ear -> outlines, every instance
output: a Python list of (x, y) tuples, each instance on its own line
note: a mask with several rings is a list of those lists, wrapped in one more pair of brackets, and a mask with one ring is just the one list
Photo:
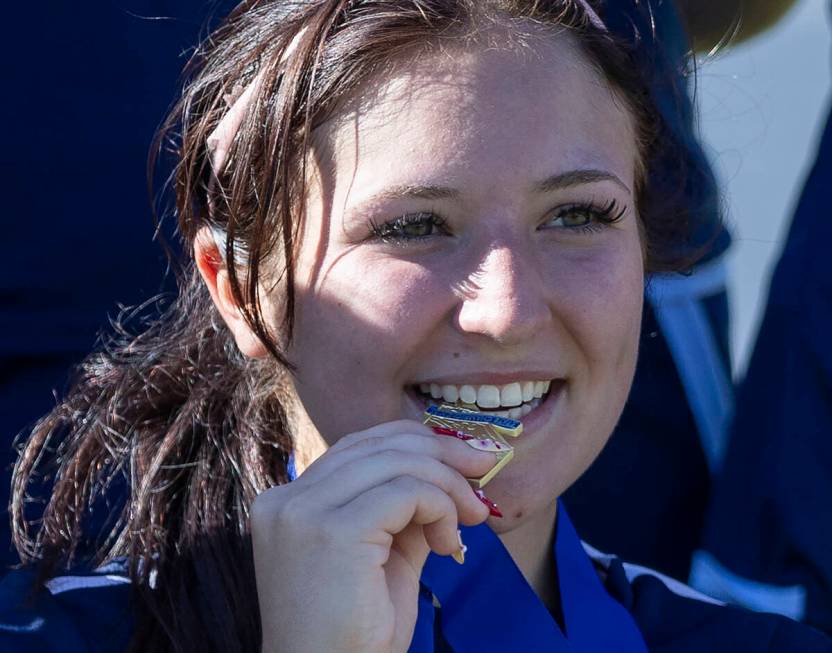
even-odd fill
[(252, 358), (262, 358), (268, 355), (266, 347), (244, 318), (243, 314), (233, 295), (227, 268), (222, 255), (210, 229), (205, 226), (198, 231), (194, 241), (194, 255), (197, 268), (219, 313), (232, 334), (240, 351), (245, 355)]

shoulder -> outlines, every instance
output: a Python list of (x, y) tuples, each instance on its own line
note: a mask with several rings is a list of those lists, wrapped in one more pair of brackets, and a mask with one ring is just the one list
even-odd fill
[(35, 586), (36, 575), (33, 570), (26, 569), (10, 571), (0, 582), (0, 650), (12, 653), (19, 651), (60, 651), (68, 653), (106, 653), (125, 650), (132, 631), (132, 614), (130, 604), (130, 582), (123, 563), (115, 562), (92, 571), (75, 573), (54, 577), (40, 587)]
[(680, 582), (648, 568), (623, 562), (615, 556), (603, 554), (585, 544), (585, 551), (604, 575), (607, 591), (631, 613), (643, 635), (651, 653), (692, 653), (706, 650), (712, 653), (779, 652), (832, 653), (832, 641), (823, 634), (807, 626), (778, 615), (753, 612), (730, 606), (697, 591)]

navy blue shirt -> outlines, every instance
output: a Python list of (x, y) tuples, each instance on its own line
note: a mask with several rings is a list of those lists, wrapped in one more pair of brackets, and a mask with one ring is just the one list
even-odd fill
[(832, 223), (829, 218), (829, 191), (832, 186), (832, 121), (830, 117), (812, 170), (795, 213), (788, 238), (771, 283), (767, 305), (745, 379), (740, 388), (729, 449), (709, 514), (704, 549), (693, 569), (692, 581), (728, 599), (754, 607), (783, 612), (832, 633), (832, 339), (832, 269), (829, 264)]
[[(592, 552), (590, 556), (608, 593), (633, 617), (651, 653), (753, 653), (774, 652), (832, 653), (832, 641), (813, 629), (779, 616), (749, 612), (719, 605), (676, 582), (643, 568), (622, 563), (618, 558)], [(44, 653), (118, 653), (125, 650), (132, 634), (131, 587), (121, 570), (111, 567), (93, 574), (54, 578), (38, 593), (33, 604), (26, 607), (25, 601), (33, 575), (24, 571), (11, 572), (0, 583), (0, 649), (7, 653), (39, 652)], [(437, 641), (435, 651), (450, 650), (441, 641)]]

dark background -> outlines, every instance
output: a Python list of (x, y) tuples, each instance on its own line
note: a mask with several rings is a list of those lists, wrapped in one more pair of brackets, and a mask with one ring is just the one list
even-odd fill
[[(6, 272), (0, 276), (0, 501), (6, 506), (13, 437), (56, 404), (52, 391), (63, 392), (71, 367), (81, 361), (121, 304), (133, 305), (174, 286), (162, 249), (155, 240), (146, 169), (148, 153), (154, 134), (177, 94), (181, 72), (200, 35), (236, 3), (232, 0), (134, 0), (82, 2), (53, 1), (36, 3), (6, 2), (3, 11), (4, 35), (0, 42), (4, 81), (0, 115), (2, 130), (0, 177), (3, 181), (2, 234), (0, 249)], [(0, 519), (0, 564), (15, 559), (8, 547), (8, 522)], [(173, 237), (173, 224), (164, 226), (168, 238)]]

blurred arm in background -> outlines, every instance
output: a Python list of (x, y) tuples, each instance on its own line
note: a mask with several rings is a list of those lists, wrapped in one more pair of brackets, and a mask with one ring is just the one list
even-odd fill
[(774, 25), (796, 4), (796, 0), (675, 0), (695, 52), (707, 52), (719, 45), (728, 46), (736, 44), (758, 35)]

